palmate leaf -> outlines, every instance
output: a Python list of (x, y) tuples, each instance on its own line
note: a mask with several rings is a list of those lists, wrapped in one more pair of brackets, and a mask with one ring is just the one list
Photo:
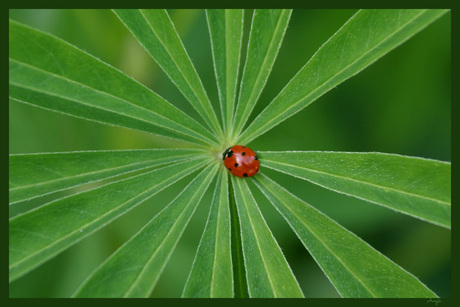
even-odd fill
[(259, 152), (264, 166), (311, 182), (335, 191), (366, 200), (447, 228), (451, 226), (451, 163), (414, 157), (410, 157), (392, 154), (374, 153), (318, 152)]
[(410, 298), (421, 297), (428, 298), (437, 296), (416, 278), (367, 244), (355, 235), (342, 227), (319, 211), (293, 195), (263, 174), (253, 177), (255, 183), (286, 220), (322, 269), (340, 294), (344, 297), (383, 297), (394, 298), (401, 297)]
[(249, 296), (254, 298), (267, 297), (279, 298), (284, 297), (303, 297), (303, 294), (281, 250), (266, 223), (259, 209), (245, 180), (232, 176), (232, 180), (241, 228), (241, 236), (248, 288)]
[(228, 180), (227, 171), (221, 168), (213, 198), (207, 223), (196, 254), (191, 271), (186, 283), (182, 297), (207, 298), (225, 297), (229, 298), (233, 297), (233, 279), (230, 237), (230, 220), (229, 201)]
[(144, 150), (95, 151), (47, 153), (9, 155), (9, 205), (22, 201), (27, 200), (65, 189), (135, 171), (148, 167), (179, 161), (203, 154), (203, 151), (191, 149), (148, 149)]
[(97, 269), (93, 273), (75, 293), (75, 297), (147, 297), (153, 289), (157, 281), (201, 199), (215, 175), (218, 167), (213, 164), (206, 167), (169, 205), (156, 216), (133, 237), (122, 246)]
[(411, 37), (447, 12), (449, 10), (416, 10), (412, 9), (402, 10), (379, 10), (362, 10), (357, 13), (319, 49), (316, 53), (275, 98), (256, 118), (251, 124), (237, 139), (239, 143), (246, 144), (258, 136), (266, 132), (302, 109), (331, 89), (359, 72)]
[(146, 50), (161, 67), (205, 121), (218, 135), (222, 136), (222, 131), (214, 111), (200, 79), (167, 12), (163, 10), (152, 9), (148, 10), (118, 9), (113, 11), (139, 41)]
[(190, 117), (156, 94), (131, 78), (92, 56), (58, 38), (10, 20), (9, 25), (9, 93), (11, 99), (43, 108), (102, 123), (129, 128), (178, 139), (202, 145), (217, 143), (215, 137), (207, 130)]
[[(253, 181), (286, 219), (342, 296), (347, 297), (433, 297), (437, 296), (408, 273), (354, 235), (263, 175), (263, 167), (267, 166), (339, 191), (377, 203), (409, 200), (405, 207), (398, 205), (393, 209), (402, 211), (416, 207), (422, 197), (422, 210), (410, 213), (450, 229), (450, 200), (449, 196), (449, 225), (446, 224), (446, 189), (434, 191), (441, 182), (428, 186), (428, 196), (422, 191), (414, 196), (383, 184), (376, 192), (368, 188), (369, 184), (380, 185), (374, 179), (388, 179), (389, 174), (358, 183), (355, 175), (365, 175), (361, 162), (349, 158), (345, 174), (335, 173), (319, 174), (334, 164), (340, 172), (341, 164), (323, 154), (324, 161), (315, 160), (321, 169), (308, 168), (303, 158), (282, 160), (285, 153), (261, 152), (262, 173), (250, 179), (232, 178), (230, 186), (226, 174), (219, 175), (208, 219), (183, 296), (188, 297), (225, 297), (238, 296), (265, 297), (303, 297), (302, 292), (279, 247), (260, 213), (247, 183)], [(10, 219), (10, 281), (18, 278), (171, 184), (210, 163), (174, 201), (100, 266), (75, 293), (79, 297), (146, 297), (150, 294), (203, 195), (217, 172), (216, 162), (200, 156), (198, 152), (183, 150), (183, 155), (176, 151), (155, 151), (151, 158), (147, 152), (132, 151), (125, 156), (120, 152), (82, 156), (69, 156), (53, 165), (51, 156), (38, 156), (38, 161), (15, 164), (17, 175), (11, 178), (12, 199), (16, 202), (86, 183), (167, 163), (177, 163), (111, 183), (89, 191), (62, 198)], [(224, 137), (202, 84), (166, 12), (162, 10), (116, 10), (117, 14), (164, 70), (211, 128), (211, 132), (152, 92), (118, 71), (59, 39), (10, 21), (10, 99), (83, 118), (171, 137), (206, 146), (221, 144), (238, 137), (265, 84), (282, 40), (291, 10), (255, 10), (234, 133)], [(297, 112), (334, 86), (355, 74), (443, 14), (440, 10), (382, 11), (371, 12), (361, 11), (329, 40), (242, 135), (238, 142), (247, 143)], [(230, 129), (241, 44), (240, 10), (225, 12), (225, 23), (220, 18), (222, 11), (207, 12), (225, 133)], [(27, 179), (20, 175), (34, 168), (37, 174)], [(376, 164), (375, 172), (381, 171), (382, 164)], [(399, 189), (405, 182), (395, 182)], [(86, 164), (78, 171), (78, 163)], [(443, 165), (440, 174), (447, 174)], [(392, 170), (402, 170), (394, 164)], [(235, 260), (240, 250), (242, 258)], [(433, 169), (427, 165), (426, 173)]]
[(11, 219), (9, 223), (9, 277), (11, 281), (26, 273), (45, 261), (51, 258), (134, 207), (168, 186), (203, 166), (208, 160), (200, 157), (168, 166), (142, 174), (107, 184), (94, 189), (59, 199)]
[(293, 10), (287, 9), (282, 10), (278, 9), (256, 9), (254, 13), (252, 22), (248, 48), (237, 107), (234, 118), (234, 128), (233, 137), (240, 134), (264, 87), (267, 81), (280, 48)]
[(239, 65), (241, 52), (243, 29), (244, 11), (240, 9), (229, 9), (225, 10), (219, 9), (206, 10), (207, 20), (211, 42), (212, 52), (221, 109), (224, 126), (224, 132), (231, 135), (231, 130), (237, 86)]

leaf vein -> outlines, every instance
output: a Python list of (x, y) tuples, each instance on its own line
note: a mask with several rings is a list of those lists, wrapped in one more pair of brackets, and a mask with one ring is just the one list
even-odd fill
[[(400, 190), (387, 186), (380, 185), (352, 178), (317, 170), (292, 164), (286, 163), (270, 160), (265, 160), (275, 164), (279, 164), (296, 168), (319, 174), (337, 178), (350, 181), (356, 182), (361, 184), (370, 186), (375, 187), (379, 189), (384, 189), (393, 191), (397, 193), (427, 200), (441, 204), (450, 207), (451, 204), (447, 202), (422, 195), (415, 194), (402, 190)], [(263, 165), (276, 170), (287, 174), (293, 175), (289, 173), (288, 173), (281, 168), (277, 168), (269, 165)], [(295, 175), (292, 176), (303, 178)], [(308, 180), (311, 181), (313, 180)]]
[[(139, 198), (154, 189), (161, 185), (165, 181), (162, 181), (147, 190), (128, 200), (116, 207), (99, 216), (99, 217), (83, 225), (77, 229), (64, 236), (50, 244), (34, 252), (29, 254), (28, 256), (13, 264), (9, 269), (16, 267), (27, 260), (36, 255), (42, 252), (47, 249), (51, 248), (61, 242), (75, 234), (92, 225), (96, 223), (120, 208), (134, 199)], [(176, 175), (181, 174), (187, 171), (193, 167), (191, 167), (184, 170), (179, 171)], [(168, 184), (169, 185), (173, 184), (175, 181)], [(150, 172), (157, 171), (154, 170)], [(180, 179), (176, 179), (176, 181), (178, 180)], [(195, 167), (197, 166), (192, 166)]]
[[(402, 25), (397, 29), (390, 35), (365, 53), (359, 57), (354, 61), (342, 69), (325, 81), (315, 89), (311, 92), (297, 101), (293, 103), (288, 107), (278, 114), (261, 125), (258, 129), (247, 136), (242, 140), (243, 143), (247, 143), (251, 141), (259, 131), (263, 130), (273, 122), (278, 120), (278, 118), (282, 117), (299, 104), (303, 101), (314, 95), (325, 87), (327, 87), (328, 83), (336, 77), (358, 62), (368, 54), (379, 47), (396, 34), (406, 25), (410, 23), (424, 13), (425, 9), (423, 11)], [(266, 110), (270, 107), (270, 105), (261, 113), (260, 113), (253, 123), (256, 123), (257, 121), (264, 112)], [(280, 93), (272, 102), (276, 100), (279, 95), (284, 92), (284, 91), (290, 83), (290, 81), (286, 86)], [(304, 67), (306, 67), (314, 57), (314, 55), (307, 63)], [(301, 110), (301, 108), (293, 114), (291, 116)]]
[[(134, 107), (146, 111), (183, 128), (188, 131), (193, 132), (206, 139), (209, 141), (212, 141), (206, 137), (192, 129), (172, 120), (171, 119), (149, 109), (133, 103), (127, 100), (120, 97), (115, 96), (107, 92), (102, 91), (94, 88), (87, 85), (74, 80), (70, 79), (28, 64), (14, 59), (10, 58), (10, 61), (15, 62), (19, 64), (53, 77), (59, 79), (78, 85), (99, 94), (105, 95), (114, 99), (128, 104)], [(184, 132), (180, 132), (171, 128), (157, 123), (152, 121), (147, 121), (143, 119), (138, 118), (99, 106), (92, 105), (84, 102), (77, 99), (64, 96), (46, 91), (40, 90), (34, 87), (27, 86), (10, 80), (9, 83), (21, 87), (36, 91), (47, 95), (54, 96), (72, 101), (91, 107), (97, 108), (106, 111), (112, 112), (119, 115), (125, 116), (144, 122), (159, 126), (168, 129), (172, 130), (176, 132), (184, 134)], [(179, 110), (187, 119), (192, 121), (196, 124), (205, 129), (202, 125), (197, 122), (181, 111)], [(170, 103), (164, 100), (170, 107), (172, 106)], [(186, 135), (193, 136), (188, 134)]]

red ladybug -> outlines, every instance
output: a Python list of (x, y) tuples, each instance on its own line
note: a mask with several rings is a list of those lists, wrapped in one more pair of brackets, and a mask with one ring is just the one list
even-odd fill
[(224, 152), (223, 156), (224, 164), (229, 171), (234, 175), (238, 177), (249, 177), (253, 176), (258, 173), (259, 169), (259, 163), (258, 158), (255, 152), (249, 148), (244, 146), (239, 145), (235, 145)]

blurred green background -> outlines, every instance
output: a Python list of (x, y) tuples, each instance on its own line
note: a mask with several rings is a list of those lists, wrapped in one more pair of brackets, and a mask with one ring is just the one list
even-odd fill
[[(307, 108), (249, 144), (255, 150), (323, 150), (364, 152), (371, 151), (394, 153), (451, 161), (451, 18), (449, 13), (359, 74), (329, 92)], [(420, 279), (441, 297), (451, 297), (451, 235), (450, 231), (363, 201), (332, 192), (304, 181), (261, 169), (298, 196), (322, 211)], [(130, 75), (194, 117), (199, 118), (167, 77), (110, 10), (10, 10), (10, 18), (53, 34), (73, 44)], [(9, 106), (9, 153), (20, 153), (120, 149), (184, 147), (183, 143), (137, 131), (102, 125), (10, 101)], [(186, 179), (169, 188), (25, 276), (10, 284), (9, 297), (68, 297), (93, 269), (128, 239), (169, 202), (185, 185)], [(288, 30), (266, 87), (253, 114), (260, 112), (329, 37), (354, 14), (355, 10), (294, 10)], [(270, 226), (307, 297), (335, 297), (339, 295), (285, 222), (254, 186), (255, 195)], [(170, 10), (170, 14), (214, 105), (218, 105), (217, 92), (205, 15), (203, 10)], [(200, 237), (206, 221), (211, 193), (207, 193), (184, 234), (152, 295), (156, 297), (180, 296), (191, 266)], [(246, 10), (245, 40), (252, 11)], [(24, 206), (34, 207), (35, 202)]]

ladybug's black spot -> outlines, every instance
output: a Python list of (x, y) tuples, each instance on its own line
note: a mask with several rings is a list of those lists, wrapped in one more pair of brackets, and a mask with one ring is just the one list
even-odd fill
[(231, 173), (231, 168), (229, 168), (228, 169)]
[(246, 153), (244, 152), (240, 153), (244, 156)]
[(242, 148), (247, 148), (244, 146), (242, 146)]
[(256, 156), (253, 157), (255, 158), (253, 159), (258, 160), (258, 157)]
[(248, 174), (246, 173), (243, 174), (244, 177), (248, 177)]
[(233, 164), (236, 166), (234, 167), (238, 167), (239, 164), (237, 163)]

